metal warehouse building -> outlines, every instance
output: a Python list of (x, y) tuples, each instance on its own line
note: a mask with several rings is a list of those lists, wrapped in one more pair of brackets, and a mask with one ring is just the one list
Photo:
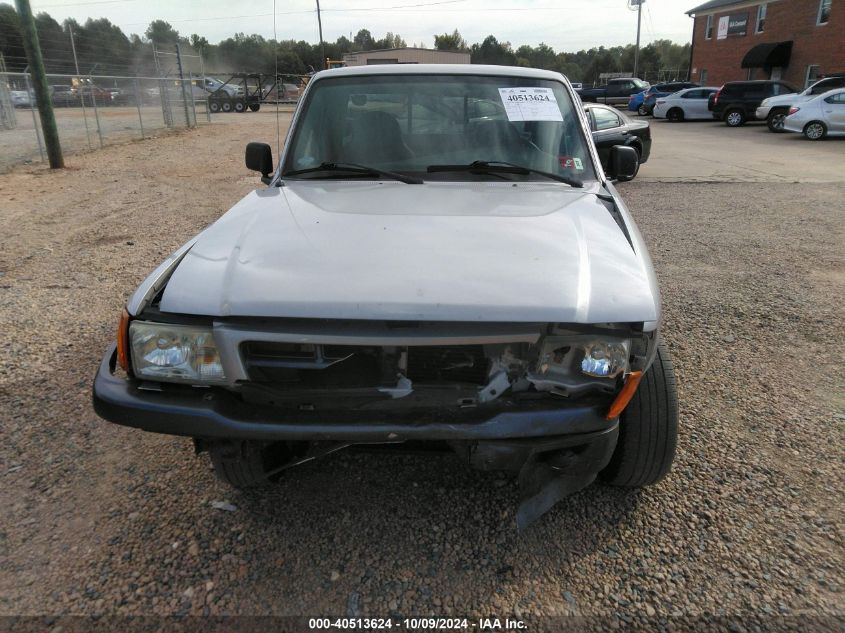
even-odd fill
[(704, 85), (719, 85), (728, 81), (752, 79), (783, 79), (801, 89), (821, 77), (837, 72), (845, 72), (845, 0), (776, 0), (751, 2), (734, 0), (713, 0), (686, 12), (694, 18), (691, 69), (691, 80)]
[(343, 55), (343, 61), (346, 66), (355, 66), (381, 64), (470, 64), (470, 53), (443, 51), (432, 49), (410, 48), (396, 48), (388, 49), (354, 52)]

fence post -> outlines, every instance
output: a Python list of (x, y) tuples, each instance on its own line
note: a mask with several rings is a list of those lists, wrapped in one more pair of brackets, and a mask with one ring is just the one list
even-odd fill
[[(91, 94), (94, 109), (97, 128), (99, 139), (101, 149), (104, 147), (103, 136), (99, 117), (98, 108), (94, 91), (93, 77), (89, 74), (89, 86)], [(84, 92), (82, 98), (84, 102)]]
[(145, 138), (143, 124), (141, 106), (141, 96), (139, 92), (139, 85), (137, 77), (134, 79), (135, 99), (139, 118), (139, 122), (141, 133), (142, 140)]
[(28, 73), (25, 74), (28, 98), (30, 105), (30, 109), (32, 114), (34, 129), (37, 141), (39, 151), (40, 159), (43, 163), (44, 159), (44, 152), (38, 127), (35, 112), (32, 101), (32, 93), (33, 95), (30, 78)]
[(53, 107), (47, 82), (45, 69), (39, 43), (37, 31), (29, 0), (16, 0), (17, 11), (20, 21), (21, 33), (25, 53), (31, 70), (36, 96), (50, 167), (52, 169), (64, 168), (64, 162)]
[(186, 121), (186, 127), (191, 127), (190, 122), (190, 115), (188, 105), (188, 99), (183, 72), (181, 57), (180, 45), (177, 43), (175, 46), (176, 50), (177, 64), (181, 90), (183, 99), (184, 112)]
[[(72, 28), (72, 22), (67, 23), (72, 50), (72, 51), (76, 72), (77, 78), (80, 78), (80, 74), (75, 44), (74, 36)], [(81, 101), (82, 111), (86, 132), (87, 142), (89, 150), (92, 148), (90, 133), (87, 117), (84, 101), (84, 92)]]
[(192, 74), (193, 73), (189, 72), (189, 84), (191, 95), (191, 106), (193, 117), (194, 127), (198, 127), (197, 126), (196, 105), (193, 90), (194, 86), (193, 81)]
[[(206, 90), (207, 81), (206, 80), (206, 76), (204, 68), (204, 60), (200, 52), (200, 57), (201, 71), (203, 83), (203, 90)], [(207, 122), (211, 123), (210, 111), (208, 107), (208, 99), (206, 94), (204, 101), (205, 105), (205, 110)]]

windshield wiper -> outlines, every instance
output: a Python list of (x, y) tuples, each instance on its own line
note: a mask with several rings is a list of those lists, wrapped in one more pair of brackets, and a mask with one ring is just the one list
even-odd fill
[(355, 163), (333, 162), (323, 162), (319, 166), (282, 173), (282, 177), (303, 175), (310, 173), (340, 171), (366, 175), (387, 177), (396, 180), (409, 184), (424, 184), (422, 179), (391, 171), (383, 170), (377, 168)]
[(503, 161), (482, 161), (478, 160), (468, 164), (458, 165), (450, 165), (446, 164), (438, 165), (430, 165), (426, 168), (428, 173), (439, 172), (451, 172), (466, 171), (472, 173), (482, 174), (487, 173), (508, 173), (522, 175), (535, 174), (567, 184), (572, 187), (581, 188), (584, 184), (579, 180), (566, 176), (543, 171)]

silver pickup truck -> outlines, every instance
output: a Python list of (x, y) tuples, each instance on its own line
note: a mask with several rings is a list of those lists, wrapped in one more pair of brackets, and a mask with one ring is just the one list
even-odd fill
[(259, 172), (264, 184), (163, 262), (131, 296), (119, 321), (116, 341), (103, 359), (94, 383), (94, 408), (106, 420), (150, 431), (193, 437), (198, 451), (209, 451), (217, 476), (237, 487), (265, 486), (295, 465), (353, 445), (375, 445), (398, 450), (417, 444), (456, 452), (470, 467), (514, 472), (523, 493), (516, 524), (524, 528), (565, 495), (587, 486), (598, 476), (613, 484), (644, 487), (668, 474), (676, 447), (678, 408), (672, 364), (659, 332), (661, 313), (658, 286), (644, 242), (613, 183), (634, 177), (637, 151), (623, 146), (612, 148), (607, 173), (602, 169), (583, 110), (569, 82), (557, 72), (494, 66), (407, 65), (346, 68), (316, 73), (301, 99), (275, 169), (269, 145), (249, 143), (245, 165)]

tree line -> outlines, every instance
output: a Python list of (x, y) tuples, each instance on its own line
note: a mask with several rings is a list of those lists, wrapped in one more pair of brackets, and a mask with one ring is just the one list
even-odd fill
[[(185, 54), (201, 56), (206, 73), (246, 72), (304, 74), (323, 68), (323, 59), (320, 45), (300, 40), (269, 40), (259, 35), (239, 33), (216, 44), (197, 34), (183, 35), (164, 20), (153, 20), (144, 33), (127, 35), (106, 18), (90, 19), (82, 23), (70, 18), (60, 24), (46, 12), (40, 12), (35, 19), (42, 53), (48, 73), (76, 74), (71, 39), (72, 35), (81, 74), (152, 76), (175, 74), (174, 46), (178, 43)], [(634, 46), (597, 47), (572, 53), (556, 51), (546, 44), (514, 46), (489, 34), (481, 43), (468, 44), (457, 29), (450, 33), (434, 35), (434, 49), (469, 52), (472, 63), (536, 67), (561, 72), (573, 81), (589, 83), (598, 81), (600, 73), (629, 72), (633, 69)], [(672, 70), (677, 77), (685, 77), (690, 60), (690, 44), (675, 44), (669, 40), (657, 40), (640, 49), (639, 63), (640, 77), (657, 80), (659, 71)], [(12, 5), (0, 2), (0, 49), (9, 72), (20, 72), (27, 66), (18, 16)], [(368, 29), (360, 29), (352, 39), (342, 36), (323, 45), (326, 58), (340, 61), (344, 54), (357, 51), (404, 47), (408, 45), (402, 37), (389, 32), (383, 38), (375, 38)], [(189, 66), (196, 75), (198, 67), (192, 62)], [(155, 55), (155, 50), (170, 56)], [(425, 48), (424, 43), (410, 45)]]

